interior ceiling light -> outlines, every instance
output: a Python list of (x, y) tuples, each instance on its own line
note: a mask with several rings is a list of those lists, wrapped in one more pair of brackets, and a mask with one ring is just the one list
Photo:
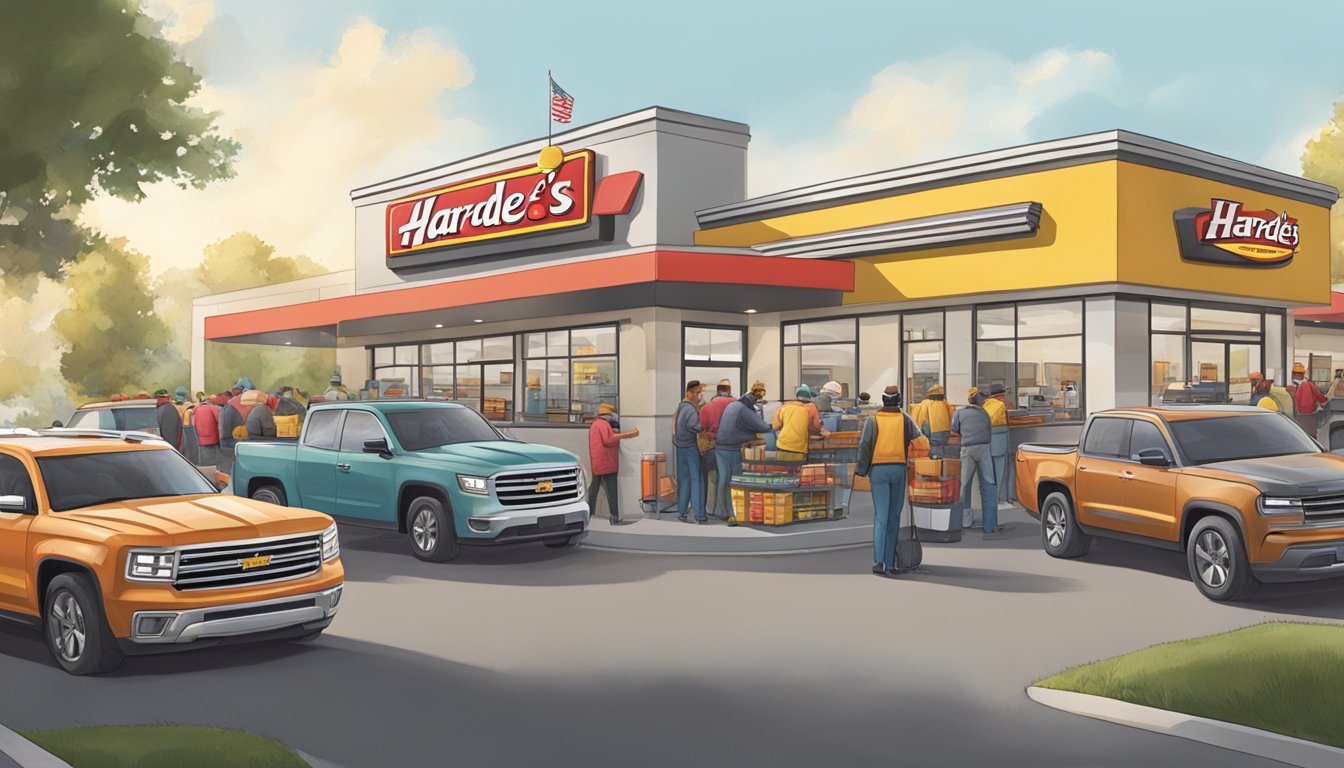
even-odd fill
[(744, 312), (747, 314), (756, 314), (758, 310), (754, 309), (746, 309)]
[(445, 326), (441, 323), (437, 323), (439, 324), (435, 324), (434, 328), (439, 329), (443, 328)]
[(479, 319), (474, 319), (473, 322), (479, 324), (484, 322), (483, 319), (481, 319), (477, 318)]

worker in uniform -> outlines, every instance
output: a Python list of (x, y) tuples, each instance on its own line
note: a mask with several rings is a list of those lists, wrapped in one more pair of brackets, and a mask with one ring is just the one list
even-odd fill
[(909, 571), (911, 566), (897, 562), (897, 551), (901, 514), (906, 499), (909, 445), (921, 435), (913, 420), (901, 410), (902, 396), (897, 386), (888, 386), (882, 395), (883, 407), (865, 422), (860, 438), (856, 476), (870, 478), (874, 510), (873, 534), (874, 552), (873, 574), (891, 577)]
[(954, 407), (947, 401), (944, 386), (935, 383), (926, 390), (926, 399), (917, 405), (913, 418), (920, 429), (929, 439), (932, 458), (945, 458), (945, 448), (948, 444), (951, 432), (951, 423), (954, 413)]
[(1012, 497), (1011, 486), (1014, 478), (1010, 470), (1008, 459), (1010, 451), (1010, 436), (1007, 419), (1007, 408), (1004, 401), (1006, 393), (1005, 387), (1000, 384), (991, 384), (989, 391), (989, 397), (984, 404), (985, 411), (989, 414), (991, 422), (991, 458), (995, 474), (996, 486), (1000, 502), (1010, 502)]
[(772, 422), (772, 428), (778, 432), (776, 443), (778, 452), (798, 455), (788, 458), (798, 460), (805, 459), (808, 451), (808, 442), (811, 435), (825, 435), (819, 415), (812, 401), (811, 389), (806, 385), (800, 385), (795, 392), (795, 400), (784, 403), (775, 413)]

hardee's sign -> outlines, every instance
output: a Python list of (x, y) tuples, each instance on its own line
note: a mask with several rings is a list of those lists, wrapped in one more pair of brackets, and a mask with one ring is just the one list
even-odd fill
[(1246, 210), (1241, 202), (1214, 198), (1208, 209), (1181, 209), (1175, 215), (1183, 258), (1187, 260), (1238, 266), (1283, 266), (1290, 262), (1299, 244), (1299, 222), (1285, 213)]
[(563, 164), (554, 171), (544, 172), (535, 166), (524, 167), (415, 194), (388, 204), (386, 216), (387, 255), (391, 257), (425, 250), (586, 224), (590, 219), (594, 170), (594, 154), (591, 149), (565, 154)]

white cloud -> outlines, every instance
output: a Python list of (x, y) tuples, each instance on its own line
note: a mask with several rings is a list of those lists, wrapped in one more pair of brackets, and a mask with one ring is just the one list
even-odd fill
[(831, 136), (818, 141), (784, 144), (763, 133), (752, 140), (750, 194), (758, 195), (819, 181), (1028, 142), (1032, 121), (1053, 107), (1083, 93), (1110, 95), (1118, 84), (1118, 72), (1111, 55), (1097, 50), (1049, 49), (1026, 61), (1014, 61), (990, 52), (958, 50), (915, 61), (896, 63), (878, 72)]
[(84, 208), (82, 222), (128, 239), (133, 247), (150, 257), (155, 271), (197, 264), (203, 247), (242, 229), (253, 232), (274, 245), (281, 255), (306, 255), (334, 269), (348, 268), (353, 261), (353, 210), (347, 193), (360, 184), (442, 163), (480, 145), (485, 132), (472, 120), (445, 115), (445, 94), (468, 86), (473, 76), (470, 63), (460, 51), (443, 47), (425, 30), (389, 42), (386, 31), (368, 21), (357, 21), (345, 31), (338, 48), (328, 61), (303, 63), (260, 74), (237, 87), (219, 88), (206, 83), (195, 102), (201, 107), (219, 111), (222, 131), (240, 141), (243, 147), (235, 163), (236, 177), (201, 190), (181, 190), (167, 183), (150, 186), (145, 201), (135, 204), (100, 196)]
[(170, 41), (180, 45), (190, 42), (200, 36), (207, 25), (214, 17), (214, 0), (147, 0), (143, 8), (146, 13), (164, 23), (163, 36)]
[(1268, 168), (1299, 176), (1303, 174), (1302, 159), (1308, 141), (1320, 137), (1322, 130), (1320, 124), (1303, 130), (1272, 145), (1258, 160), (1257, 164)]

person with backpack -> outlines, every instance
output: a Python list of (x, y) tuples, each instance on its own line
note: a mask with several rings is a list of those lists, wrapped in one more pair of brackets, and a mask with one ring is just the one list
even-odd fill
[(1312, 438), (1316, 438), (1319, 432), (1321, 407), (1327, 403), (1328, 399), (1308, 376), (1305, 365), (1296, 362), (1292, 368), (1292, 376), (1296, 386), (1293, 392), (1294, 418), (1301, 428)]
[(883, 407), (865, 422), (860, 439), (855, 475), (870, 478), (874, 510), (873, 532), (874, 560), (872, 571), (875, 575), (892, 577), (908, 572), (916, 563), (900, 563), (897, 552), (901, 515), (906, 500), (909, 445), (922, 436), (913, 419), (901, 410), (903, 398), (897, 386), (885, 387), (882, 397)]

